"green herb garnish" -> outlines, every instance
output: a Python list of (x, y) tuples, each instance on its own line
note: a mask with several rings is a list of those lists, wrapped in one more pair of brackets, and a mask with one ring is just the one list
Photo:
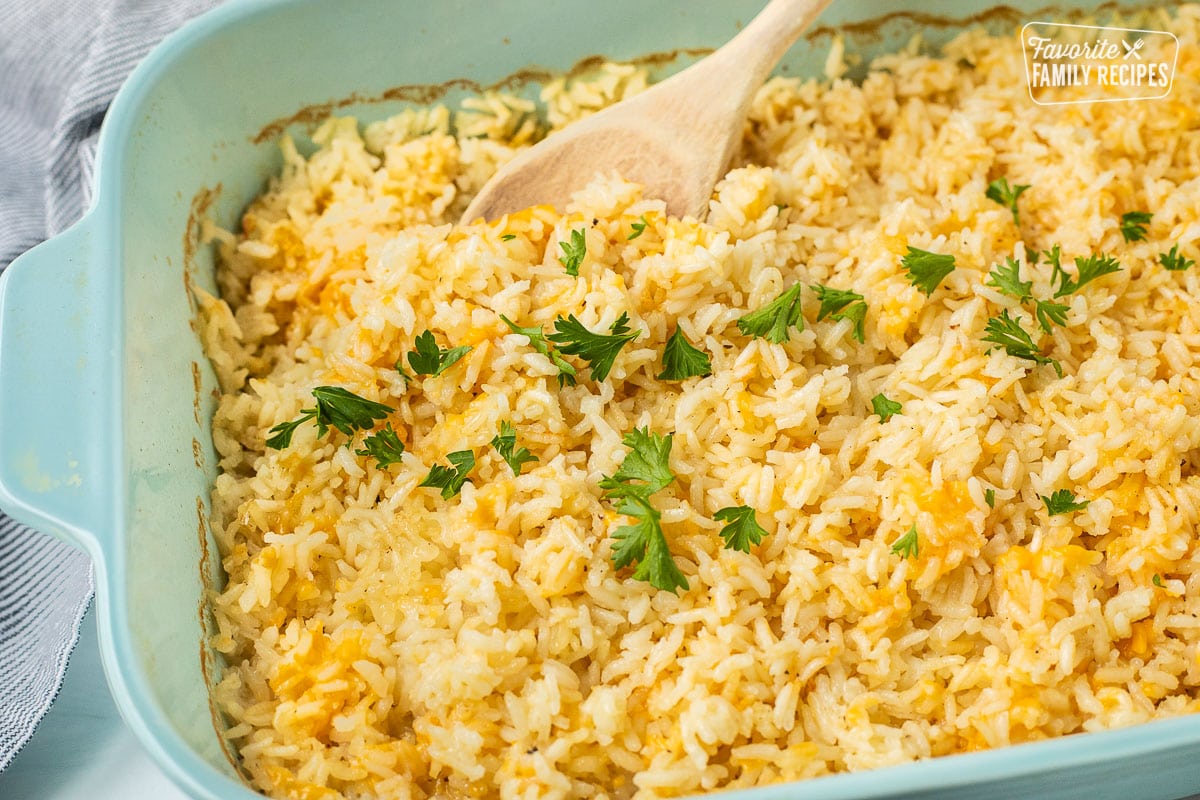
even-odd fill
[(752, 545), (758, 545), (767, 533), (757, 522), (754, 509), (748, 506), (737, 506), (723, 508), (714, 513), (713, 519), (727, 523), (718, 534), (724, 540), (726, 548), (749, 553)]
[(898, 402), (888, 399), (883, 393), (879, 393), (871, 399), (873, 412), (879, 416), (882, 422), (886, 422), (893, 416), (902, 412), (902, 404)]
[(985, 193), (987, 198), (1007, 208), (1011, 211), (1015, 224), (1019, 226), (1018, 199), (1023, 192), (1030, 188), (1030, 185), (1009, 185), (1005, 176), (989, 183)]
[(676, 593), (679, 588), (687, 590), (689, 586), (688, 581), (674, 561), (661, 525), (661, 514), (650, 505), (649, 499), (636, 494), (622, 497), (617, 509), (619, 513), (627, 515), (637, 520), (636, 524), (619, 526), (613, 533), (612, 559), (615, 570), (637, 563), (633, 577), (647, 582), (658, 589)]
[(641, 236), (644, 232), (648, 224), (648, 223), (644, 214), (631, 224), (632, 233), (627, 236), (627, 240), (633, 240)]
[(1007, 257), (1004, 264), (995, 264), (988, 275), (987, 285), (997, 288), (1003, 293), (1022, 302), (1032, 299), (1032, 281), (1021, 281), (1019, 277), (1019, 263), (1011, 257)]
[(516, 238), (515, 234), (508, 233), (503, 235), (500, 237), (502, 241), (510, 241)]
[(564, 254), (558, 257), (568, 275), (579, 277), (579, 268), (587, 252), (585, 234), (583, 229), (576, 229), (571, 231), (569, 242), (558, 242)]
[(459, 493), (462, 487), (468, 480), (468, 475), (475, 465), (475, 457), (473, 451), (469, 450), (451, 452), (447, 456), (450, 467), (437, 464), (433, 465), (425, 479), (418, 485), (422, 487), (440, 488), (442, 499), (450, 499)]
[(987, 488), (984, 493), (985, 501), (990, 508), (994, 509), (995, 505), (995, 491), (991, 488)]
[(405, 447), (389, 422), (384, 429), (373, 433), (365, 437), (363, 441), (364, 448), (355, 451), (357, 455), (375, 457), (378, 468), (385, 468), (393, 464), (400, 463)]
[(779, 344), (789, 341), (788, 327), (795, 327), (797, 331), (803, 331), (803, 318), (801, 314), (801, 297), (802, 285), (798, 283), (758, 310), (744, 315), (737, 320), (737, 327), (743, 335), (766, 338), (771, 343)]
[(276, 449), (283, 449), (289, 446), (295, 429), (300, 425), (310, 420), (315, 420), (319, 436), (324, 436), (330, 426), (347, 435), (352, 435), (359, 430), (368, 430), (374, 427), (376, 420), (384, 419), (393, 412), (392, 407), (365, 399), (341, 387), (327, 386), (317, 386), (312, 391), (317, 407), (302, 410), (300, 417), (292, 421), (278, 424), (270, 429), (271, 436), (266, 440), (266, 447)]
[(539, 461), (537, 457), (532, 455), (527, 448), (516, 448), (516, 433), (514, 427), (508, 420), (500, 423), (499, 433), (491, 440), (491, 444), (510, 467), (515, 476), (519, 476), (523, 465), (526, 463)]
[(1180, 245), (1176, 244), (1166, 253), (1159, 254), (1159, 260), (1163, 267), (1170, 271), (1181, 271), (1186, 270), (1194, 264), (1195, 262), (1181, 255), (1178, 251)]
[(934, 253), (909, 246), (906, 255), (902, 257), (901, 262), (908, 275), (910, 282), (927, 296), (931, 295), (943, 279), (955, 269), (955, 256)]
[(1122, 214), (1120, 221), (1120, 231), (1126, 243), (1144, 240), (1146, 238), (1147, 226), (1152, 218), (1152, 213), (1141, 211), (1133, 211)]
[(414, 342), (415, 348), (407, 357), (410, 366), (416, 375), (425, 375), (436, 376), (440, 375), (466, 355), (472, 349), (471, 345), (451, 348), (443, 348), (439, 347), (432, 332), (428, 329), (418, 336)]
[(609, 374), (617, 356), (624, 345), (635, 340), (643, 333), (639, 330), (631, 330), (628, 325), (628, 314), (623, 312), (610, 328), (610, 334), (591, 333), (573, 314), (566, 319), (560, 317), (555, 320), (555, 332), (545, 338), (555, 343), (564, 354), (577, 356), (588, 362), (591, 376), (594, 380), (603, 381)]
[(1163, 582), (1161, 576), (1156, 572), (1152, 577), (1152, 584), (1159, 588), (1164, 588)]
[(674, 435), (660, 436), (650, 432), (648, 428), (637, 428), (624, 436), (622, 442), (630, 451), (614, 475), (601, 479), (600, 486), (609, 498), (638, 494), (645, 497), (668, 486), (676, 478), (668, 465)]
[(1006, 308), (999, 316), (990, 318), (985, 327), (986, 335), (983, 340), (1001, 347), (1011, 356), (1029, 360), (1039, 364), (1048, 364), (1054, 367), (1059, 377), (1063, 375), (1061, 364), (1056, 360), (1043, 355), (1034, 343), (1030, 334), (1020, 326), (1020, 317), (1012, 318)]
[(916, 559), (919, 555), (919, 535), (915, 524), (913, 524), (908, 531), (891, 545), (891, 552), (903, 558), (909, 558)]
[(1066, 326), (1066, 318), (1069, 311), (1069, 305), (1057, 303), (1050, 301), (1037, 300), (1035, 304), (1035, 314), (1038, 322), (1043, 331), (1048, 334), (1052, 332), (1052, 323), (1061, 326)]
[(558, 382), (560, 387), (576, 385), (577, 373), (576, 368), (560, 356), (558, 351), (550, 346), (543, 331), (540, 327), (520, 327), (501, 313), (500, 318), (508, 327), (514, 333), (526, 336), (529, 340), (531, 346), (538, 352), (547, 357), (558, 370)]
[(818, 323), (829, 315), (834, 321), (849, 320), (853, 323), (853, 336), (861, 343), (865, 342), (864, 323), (867, 307), (863, 295), (847, 290), (834, 289), (818, 284), (810, 287), (815, 292), (820, 303), (817, 319)]
[(1120, 264), (1115, 258), (1102, 254), (1094, 254), (1086, 258), (1078, 257), (1074, 259), (1077, 270), (1077, 276), (1074, 280), (1061, 266), (1058, 245), (1046, 253), (1052, 266), (1051, 283), (1058, 282), (1058, 287), (1053, 297), (1058, 298), (1076, 292), (1086, 284), (1105, 275), (1120, 271)]
[(688, 582), (674, 562), (660, 524), (661, 516), (650, 504), (650, 495), (670, 484), (676, 478), (668, 465), (673, 436), (658, 436), (647, 429), (636, 429), (625, 436), (622, 441), (630, 450), (614, 475), (604, 477), (600, 483), (607, 499), (618, 502), (617, 512), (636, 518), (637, 524), (618, 527), (613, 534), (612, 560), (616, 570), (637, 562), (634, 578), (647, 581), (658, 589), (675, 592), (677, 588), (688, 589)]
[(663, 351), (663, 370), (656, 378), (660, 380), (684, 380), (691, 377), (704, 377), (712, 374), (711, 360), (708, 354), (692, 345), (686, 338), (678, 326), (668, 340)]
[(1078, 501), (1074, 493), (1066, 489), (1054, 491), (1051, 496), (1040, 496), (1047, 509), (1049, 515), (1053, 516), (1083, 510), (1089, 505), (1090, 501)]

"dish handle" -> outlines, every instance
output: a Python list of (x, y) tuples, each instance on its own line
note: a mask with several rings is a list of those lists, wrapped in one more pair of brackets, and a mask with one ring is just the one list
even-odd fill
[(109, 322), (114, 312), (113, 281), (99, 279), (102, 264), (97, 254), (94, 210), (70, 229), (21, 255), (0, 276), (0, 507), (16, 520), (85, 548), (94, 558), (101, 555), (99, 533), (112, 525), (115, 468), (111, 461), (114, 452), (113, 390), (115, 385), (115, 331)]

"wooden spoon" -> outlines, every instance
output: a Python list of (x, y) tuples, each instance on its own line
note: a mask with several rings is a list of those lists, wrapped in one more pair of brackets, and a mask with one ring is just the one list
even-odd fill
[(643, 185), (645, 196), (663, 199), (669, 215), (704, 217), (715, 184), (723, 175), (743, 134), (743, 126), (753, 96), (780, 58), (831, 0), (773, 0), (726, 45), (683, 71), (641, 93), (568, 126), (513, 158), (489, 180), (469, 205), (462, 219), (469, 222), (481, 217), (487, 221), (541, 203), (563, 209), (571, 196), (599, 174), (616, 174)]

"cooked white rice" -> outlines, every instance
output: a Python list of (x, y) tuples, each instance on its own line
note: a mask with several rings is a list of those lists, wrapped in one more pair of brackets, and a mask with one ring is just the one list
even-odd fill
[[(1175, 244), (1195, 259), (1200, 232), (1200, 11), (1187, 6), (1170, 25), (1180, 38), (1178, 77), (1168, 100), (1041, 108), (1029, 102), (1018, 40), (966, 33), (936, 58), (908, 53), (881, 59), (861, 84), (773, 79), (757, 95), (741, 161), (717, 187), (706, 221), (673, 219), (616, 175), (593, 183), (565, 212), (536, 207), (493, 224), (457, 225), (458, 214), (496, 166), (539, 133), (528, 104), (490, 95), (457, 112), (417, 110), (361, 130), (353, 119), (332, 119), (317, 132), (318, 152), (304, 159), (285, 138), (283, 173), (246, 212), (238, 235), (221, 233), (220, 298), (205, 298), (207, 340), (224, 389), (213, 429), (222, 469), (213, 498), (227, 585), (213, 602), (227, 668), (216, 693), (248, 779), (273, 798), (649, 797), (784, 781), (1117, 726), (1194, 711), (1200, 678), (1200, 558), (1193, 543), (1200, 505), (1200, 314), (1198, 270), (1165, 271), (1157, 257)], [(675, 596), (612, 568), (611, 532), (625, 522), (597, 487), (625, 458), (621, 437), (637, 426), (673, 436), (674, 484), (654, 497), (672, 550), (691, 587)], [(1027, 257), (1058, 243), (1067, 258), (1106, 251), (1123, 267), (1068, 297), (1068, 322), (1041, 341), (1065, 376), (984, 343), (986, 321), (1008, 308), (1035, 334), (1028, 308), (984, 283), (993, 264), (1015, 257), (1039, 298), (1051, 295), (1049, 268)], [(268, 429), (299, 416), (317, 385), (337, 385), (395, 408), (390, 420), (408, 448), (400, 464), (381, 470), (342, 435), (302, 425), (286, 450), (264, 448)], [(498, 318), (544, 327), (571, 313), (597, 331), (625, 312), (645, 335), (622, 351), (608, 379), (559, 388), (552, 364)], [(547, 88), (551, 122), (557, 127), (646, 85), (640, 70), (613, 66), (591, 79)], [(799, 280), (804, 283), (804, 330), (782, 345), (741, 335), (735, 321)], [(393, 366), (423, 330), (472, 351), (443, 375), (406, 384)], [(712, 356), (712, 377), (657, 381), (663, 344), (676, 326)], [(816, 321), (815, 283), (861, 292), (869, 306), (861, 345), (849, 321)], [(748, 554), (723, 548), (714, 511), (749, 504), (770, 534)], [(448, 452), (471, 448), (479, 460), (470, 482), (452, 500), (417, 485)], [(900, 266), (908, 245), (955, 256), (958, 267), (926, 298)], [(488, 444), (504, 420), (538, 459), (517, 478)], [(998, 177), (1033, 187), (1019, 198), (1020, 224), (984, 191)], [(588, 252), (578, 278), (564, 274), (559, 243), (584, 227)], [(1064, 488), (1091, 502), (1082, 511), (1050, 517), (1041, 497)], [(1118, 218), (1133, 209), (1153, 212), (1146, 241), (1124, 242)], [(891, 545), (915, 524), (920, 553), (903, 559)], [(884, 424), (869, 402), (880, 392), (903, 406)], [(645, 234), (627, 238), (643, 214)]]

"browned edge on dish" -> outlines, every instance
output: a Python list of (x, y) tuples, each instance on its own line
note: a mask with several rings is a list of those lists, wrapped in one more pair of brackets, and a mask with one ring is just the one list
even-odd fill
[[(210, 566), (209, 523), (205, 510), (205, 498), (196, 496), (197, 532), (199, 555), (197, 567), (202, 589), (197, 608), (201, 634), (198, 642), (200, 667), (206, 690), (211, 722), (223, 755), (238, 775), (246, 777), (223, 731), (227, 729), (213, 698), (220, 667), (208, 643), (216, 627), (212, 614), (210, 596), (216, 590), (215, 577)], [(191, 199), (182, 240), (183, 269), (182, 279), (190, 310), (189, 327), (199, 336), (198, 309), (195, 293), (194, 274), (199, 268), (195, 258), (201, 246), (203, 223), (222, 191), (223, 185), (218, 183), (212, 187), (201, 187)], [(190, 366), (193, 386), (193, 417), (198, 428), (202, 429), (203, 376), (200, 362), (192, 361)], [(193, 461), (198, 469), (204, 468), (204, 448), (198, 437), (192, 437)]]
[(1127, 14), (1135, 18), (1149, 15), (1169, 7), (1178, 7), (1189, 0), (1166, 0), (1152, 7), (1127, 5), (1111, 0), (1089, 9), (1065, 8), (1059, 5), (1049, 5), (1027, 11), (1002, 4), (967, 16), (949, 16), (916, 11), (895, 11), (860, 22), (817, 27), (805, 34), (805, 40), (810, 43), (840, 35), (861, 42), (879, 42), (883, 37), (883, 29), (896, 22), (915, 28), (966, 28), (1000, 22), (1007, 22), (1016, 26), (1043, 16), (1077, 23), (1084, 20), (1117, 13)]
[[(338, 99), (306, 106), (293, 114), (273, 120), (250, 138), (251, 143), (258, 144), (275, 139), (287, 128), (294, 124), (316, 125), (331, 115), (334, 110), (351, 105), (376, 103), (386, 101), (400, 101), (426, 105), (436, 102), (452, 90), (459, 89), (479, 94), (495, 91), (510, 91), (531, 83), (544, 83), (560, 77), (570, 78), (593, 71), (610, 59), (600, 55), (591, 55), (579, 61), (565, 72), (536, 67), (524, 68), (493, 84), (485, 85), (471, 79), (457, 78), (438, 84), (409, 84), (395, 86), (377, 95), (363, 95), (356, 93)], [(632, 59), (628, 63), (651, 67), (667, 65), (681, 57), (697, 58), (710, 54), (714, 48), (678, 48), (673, 50), (658, 52)]]

